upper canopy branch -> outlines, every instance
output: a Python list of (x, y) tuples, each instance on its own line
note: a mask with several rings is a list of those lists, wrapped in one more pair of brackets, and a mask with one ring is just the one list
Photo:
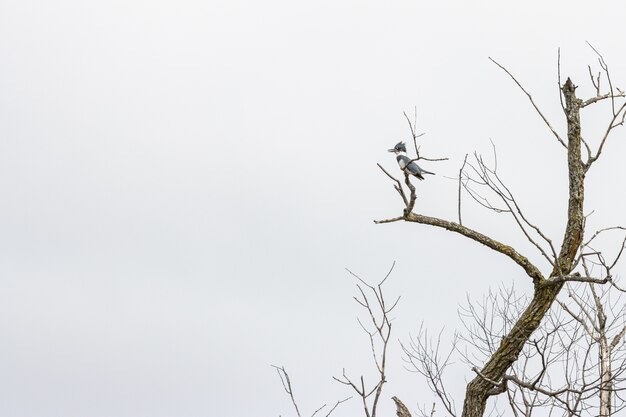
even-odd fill
[(600, 156), (603, 150), (605, 143), (613, 129), (623, 125), (625, 123), (626, 113), (626, 102), (624, 102), (615, 112), (609, 123), (601, 140), (598, 148), (595, 155), (588, 158), (587, 162), (585, 164), (585, 171), (587, 171), (591, 166)]
[(529, 99), (532, 105), (547, 126), (551, 131), (558, 141), (563, 147), (568, 148), (565, 142), (551, 125), (548, 120), (541, 111), (535, 103), (532, 97), (516, 78), (506, 68), (490, 57), (489, 56), (489, 60), (490, 60), (508, 74), (511, 78), (526, 95)]
[[(589, 73), (591, 81), (596, 92), (596, 95), (586, 100), (580, 100), (577, 108), (581, 109), (600, 101), (610, 99), (611, 103), (612, 118), (606, 129), (594, 156), (589, 146), (581, 137), (582, 142), (587, 149), (588, 158), (584, 166), (586, 172), (597, 159), (598, 159), (604, 147), (606, 141), (612, 130), (623, 125), (626, 121), (626, 103), (619, 104), (615, 100), (626, 97), (626, 93), (618, 88), (613, 86), (610, 75), (609, 69), (602, 55), (590, 44), (589, 45), (597, 55), (601, 70), (595, 78), (589, 66)], [(488, 58), (508, 75), (526, 95), (529, 99), (533, 107), (562, 146), (568, 147), (566, 141), (557, 133), (543, 113), (538, 107), (530, 94), (508, 69), (493, 59)], [(601, 78), (602, 73), (607, 80), (609, 91), (605, 93), (601, 93)], [(563, 96), (560, 97), (564, 112), (569, 113), (563, 104)], [(560, 50), (559, 52), (559, 86), (560, 84)]]
[(431, 161), (444, 161), (450, 159), (446, 157), (438, 158), (431, 158), (425, 157), (420, 155), (420, 146), (417, 145), (417, 139), (425, 135), (424, 132), (418, 134), (416, 130), (417, 122), (417, 111), (415, 107), (414, 112), (414, 119), (412, 122), (406, 112), (403, 112), (409, 126), (416, 154), (416, 158), (412, 159), (407, 163), (407, 167), (411, 163), (420, 160)]
[[(612, 117), (607, 127), (596, 152), (593, 156), (586, 142), (588, 158), (584, 166), (586, 172), (591, 166), (600, 156), (603, 150), (605, 144), (612, 130), (624, 124), (626, 116), (626, 102), (619, 104), (616, 99), (620, 99), (626, 97), (626, 93), (613, 85), (608, 65), (599, 51), (588, 42), (587, 42), (590, 47), (598, 57), (598, 63), (601, 69), (595, 78), (589, 65), (588, 67), (589, 75), (592, 83), (596, 91), (596, 96), (581, 102), (580, 109), (603, 100), (610, 99)], [(609, 91), (601, 95), (601, 79), (603, 74), (607, 81)]]

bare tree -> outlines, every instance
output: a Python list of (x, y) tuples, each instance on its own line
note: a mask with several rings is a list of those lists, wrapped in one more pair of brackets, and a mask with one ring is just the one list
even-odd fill
[[(489, 210), (509, 213), (520, 231), (550, 265), (550, 269), (544, 273), (525, 256), (513, 247), (466, 226), (461, 223), (461, 208), (459, 191), (459, 222), (455, 222), (414, 212), (416, 200), (415, 186), (411, 183), (408, 172), (404, 172), (404, 182), (409, 192), (404, 190), (401, 182), (379, 165), (386, 175), (394, 181), (394, 187), (401, 197), (404, 205), (402, 216), (375, 221), (379, 224), (402, 221), (442, 228), (480, 243), (507, 257), (520, 266), (534, 284), (534, 291), (526, 306), (486, 361), (476, 369), (476, 376), (467, 385), (462, 417), (479, 417), (484, 415), (488, 398), (505, 392), (502, 387), (506, 373), (516, 361), (533, 334), (567, 282), (607, 283), (614, 286), (612, 270), (622, 252), (611, 262), (603, 262), (605, 274), (601, 277), (589, 275), (581, 266), (583, 259), (604, 257), (583, 252), (585, 228), (584, 204), (585, 192), (585, 176), (602, 154), (607, 139), (616, 128), (623, 125), (626, 114), (626, 103), (623, 92), (613, 86), (608, 66), (602, 56), (596, 51), (601, 72), (596, 78), (589, 70), (596, 95), (586, 100), (577, 97), (576, 87), (570, 77), (561, 85), (560, 76), (560, 55), (558, 65), (560, 100), (565, 118), (566, 136), (562, 137), (543, 114), (530, 94), (506, 68), (492, 60), (499, 67), (506, 72), (527, 96), (534, 108), (564, 151), (567, 159), (568, 191), (568, 208), (564, 235), (559, 246), (555, 244), (523, 211), (520, 204), (497, 172), (497, 161), (490, 167), (481, 156), (476, 154), (472, 162), (465, 160), (459, 174), (459, 182), (471, 197)], [(582, 137), (580, 114), (586, 107), (604, 100), (610, 100), (609, 121), (601, 137), (592, 143)], [(409, 122), (417, 156), (415, 160), (426, 159), (419, 154), (415, 123)], [(601, 74), (607, 81), (609, 90), (602, 94), (600, 82)]]
[(362, 329), (368, 336), (372, 355), (378, 376), (377, 380), (372, 386), (368, 387), (362, 374), (356, 381), (349, 377), (344, 368), (341, 377), (333, 377), (337, 382), (351, 387), (361, 400), (366, 417), (376, 417), (377, 409), (382, 392), (383, 386), (386, 382), (386, 370), (388, 355), (388, 349), (392, 328), (392, 324), (389, 315), (397, 305), (400, 300), (399, 296), (390, 306), (386, 302), (382, 287), (392, 272), (395, 265), (395, 261), (384, 278), (375, 286), (370, 285), (360, 277), (348, 269), (347, 271), (358, 280), (357, 287), (359, 295), (353, 298), (367, 313), (369, 325), (365, 325), (359, 317), (357, 320)]
[[(391, 275), (395, 266), (395, 261), (384, 278), (377, 285), (370, 285), (358, 275), (347, 269), (348, 273), (357, 279), (356, 286), (359, 294), (353, 297), (357, 304), (365, 310), (367, 319), (356, 318), (363, 331), (367, 334), (370, 348), (377, 375), (375, 382), (368, 384), (363, 375), (355, 379), (349, 376), (344, 367), (341, 377), (333, 377), (334, 380), (349, 387), (360, 399), (365, 417), (376, 417), (384, 385), (387, 381), (386, 373), (388, 360), (388, 351), (392, 329), (392, 323), (390, 315), (399, 302), (400, 297), (396, 298), (392, 303), (388, 303), (383, 290), (383, 285)], [(289, 396), (298, 417), (302, 417), (295, 399), (290, 379), (284, 367), (274, 366), (281, 380), (285, 392)], [(409, 410), (395, 395), (392, 399), (396, 405), (398, 417), (411, 417)], [(341, 404), (353, 397), (348, 397), (335, 403), (326, 415), (327, 417)], [(313, 417), (328, 405), (324, 404), (310, 416)]]
[[(596, 289), (595, 284), (586, 284), (584, 289), (568, 286), (566, 290), (573, 306), (569, 306), (564, 302), (559, 300), (559, 305), (583, 328), (588, 341), (588, 345), (596, 347), (598, 360), (596, 368), (599, 380), (599, 417), (608, 417), (625, 406), (624, 402), (619, 397), (619, 404), (614, 411), (615, 400), (612, 394), (617, 393), (616, 382), (623, 380), (624, 368), (625, 364), (623, 354), (619, 349), (623, 344), (624, 334), (626, 330), (623, 304), (619, 305), (609, 299), (610, 292), (604, 288)], [(616, 357), (617, 352), (621, 353), (620, 357)]]
[[(504, 393), (513, 416), (551, 415), (574, 416), (608, 416), (623, 409), (626, 404), (619, 394), (626, 370), (626, 347), (623, 343), (626, 304), (620, 297), (611, 297), (611, 287), (601, 287), (598, 292), (593, 284), (579, 283), (567, 288), (568, 297), (559, 300), (547, 313), (543, 324), (525, 345), (518, 359), (499, 381), (493, 381), (493, 394)], [(408, 367), (423, 375), (432, 391), (450, 415), (456, 416), (455, 405), (444, 384), (444, 373), (451, 362), (460, 359), (480, 377), (486, 378), (477, 367), (493, 354), (502, 338), (514, 324), (516, 318), (527, 301), (525, 296), (518, 296), (512, 287), (490, 292), (479, 302), (469, 300), (458, 310), (463, 328), (456, 334), (449, 351), (441, 353), (441, 333), (433, 340), (421, 328), (419, 335), (403, 346)], [(493, 412), (497, 412), (497, 404), (493, 403)], [(428, 415), (422, 410), (421, 415)]]
[[(577, 416), (610, 416), (613, 402), (616, 411), (624, 408), (624, 401), (611, 401), (611, 395), (619, 393), (618, 383), (622, 382), (626, 366), (623, 346), (620, 342), (624, 329), (624, 304), (620, 297), (610, 301), (611, 287), (601, 287), (598, 294), (594, 284), (586, 283), (567, 284), (566, 293), (570, 296), (559, 300), (557, 305), (553, 306), (545, 317), (543, 325), (533, 335), (522, 351), (518, 360), (504, 376), (498, 386), (506, 395), (515, 416), (531, 416), (535, 410), (537, 415), (545, 415), (549, 411), (550, 415)], [(611, 333), (613, 346), (608, 355), (604, 343)], [(491, 310), (497, 315), (503, 310)], [(481, 375), (477, 368), (473, 368), (474, 372)], [(619, 353), (614, 358), (610, 353)]]

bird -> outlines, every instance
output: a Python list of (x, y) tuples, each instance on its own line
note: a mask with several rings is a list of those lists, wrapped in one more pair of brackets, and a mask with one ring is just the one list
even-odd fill
[(425, 180), (423, 174), (436, 175), (433, 173), (425, 170), (421, 168), (414, 162), (412, 162), (410, 158), (406, 156), (406, 147), (404, 142), (399, 142), (391, 149), (387, 150), (396, 154), (396, 159), (400, 167), (403, 171), (407, 172), (412, 175), (421, 180)]

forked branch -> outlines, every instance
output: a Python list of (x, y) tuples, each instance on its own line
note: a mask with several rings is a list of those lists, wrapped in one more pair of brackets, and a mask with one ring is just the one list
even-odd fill
[[(297, 403), (294, 396), (291, 381), (289, 375), (284, 367), (285, 366), (280, 366), (272, 365), (273, 368), (275, 368), (280, 379), (283, 387), (286, 393), (289, 397), (295, 410), (297, 416), (302, 417)], [(340, 405), (352, 398), (353, 397), (349, 397), (336, 401), (335, 403), (329, 410), (325, 415), (325, 417), (329, 417), (337, 408)], [(328, 406), (328, 404), (324, 404), (317, 408), (309, 417), (314, 417)]]
[(386, 376), (387, 356), (392, 327), (390, 314), (398, 304), (400, 297), (396, 298), (392, 304), (388, 304), (383, 291), (383, 285), (391, 274), (395, 265), (395, 261), (385, 277), (375, 286), (369, 284), (359, 276), (348, 269), (347, 271), (358, 280), (357, 287), (359, 295), (353, 298), (366, 312), (370, 322), (366, 326), (361, 320), (357, 319), (360, 326), (368, 336), (373, 359), (378, 375), (378, 379), (369, 389), (363, 376), (355, 380), (349, 376), (344, 368), (341, 377), (332, 377), (338, 382), (351, 388), (359, 396), (366, 417), (376, 417), (379, 401), (381, 397), (383, 386), (387, 381)]

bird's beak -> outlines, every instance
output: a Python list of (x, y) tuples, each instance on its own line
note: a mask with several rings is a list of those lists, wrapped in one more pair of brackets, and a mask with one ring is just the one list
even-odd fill
[(393, 149), (388, 149), (388, 152), (394, 152), (397, 150)]

